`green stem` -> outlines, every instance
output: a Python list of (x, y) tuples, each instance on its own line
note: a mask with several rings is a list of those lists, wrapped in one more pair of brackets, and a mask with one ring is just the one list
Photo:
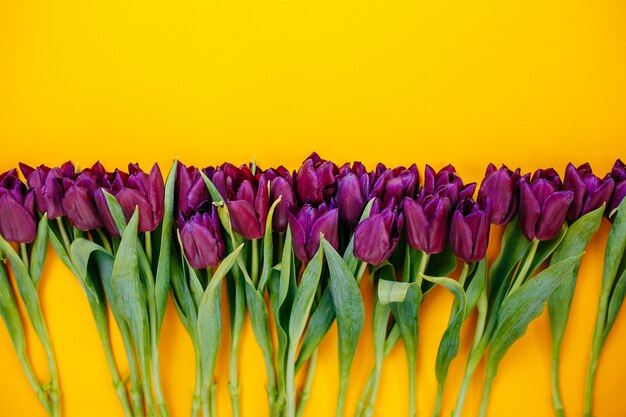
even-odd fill
[(147, 230), (144, 234), (145, 238), (145, 243), (146, 255), (149, 263), (152, 264), (152, 245), (151, 232)]
[(479, 417), (484, 417), (486, 416), (489, 403), (489, 399), (491, 391), (493, 380), (495, 376), (495, 372), (488, 370), (487, 371), (484, 389), (479, 413)]
[(536, 238), (532, 243), (528, 253), (515, 279), (513, 284), (508, 293), (509, 296), (512, 293), (523, 284), (526, 279), (531, 265), (537, 250), (539, 242)]
[(144, 417), (144, 411), (143, 390), (137, 362), (137, 357), (133, 347), (132, 340), (129, 330), (125, 323), (118, 326), (126, 353), (129, 366), (130, 380), (131, 384), (130, 389), (131, 399), (135, 417)]
[(153, 386), (157, 403), (157, 404), (161, 417), (168, 417), (169, 413), (166, 401), (163, 393), (162, 388), (160, 377), (160, 366), (159, 362), (158, 341), (155, 333), (153, 333), (151, 347), (152, 351), (151, 356)]
[(213, 417), (217, 417), (217, 384), (213, 383), (210, 388), (210, 406), (211, 408), (210, 412), (211, 412), (210, 416)]
[(256, 285), (258, 281), (259, 270), (258, 241), (256, 238), (251, 241), (251, 250), (252, 254), (251, 259), (251, 278), (252, 282)]
[(113, 252), (108, 238), (101, 228), (97, 228), (96, 231), (102, 242), (102, 244), (106, 251), (107, 251), (112, 254)]
[(47, 414), (52, 417), (52, 412), (51, 405), (45, 390), (40, 383), (28, 358), (27, 354), (25, 350), (17, 352), (21, 364), (26, 374), (28, 380), (36, 394), (37, 397), (45, 409)]
[(201, 356), (196, 348), (197, 344), (194, 344), (195, 356), (195, 382), (194, 393), (192, 402), (192, 406), (191, 417), (198, 417), (202, 403), (202, 394), (201, 390), (202, 384), (201, 359)]
[(442, 402), (444, 389), (444, 384), (438, 384), (438, 386), (435, 405), (433, 413), (433, 417), (439, 417), (441, 413)]
[(373, 366), (369, 374), (365, 387), (359, 399), (354, 417), (360, 417), (364, 414), (365, 406), (367, 401), (374, 382), (374, 375), (375, 369)]
[(318, 349), (315, 349), (310, 358), (306, 376), (304, 384), (300, 392), (300, 397), (297, 406), (296, 417), (301, 417), (304, 411), (307, 402), (309, 398), (317, 364), (318, 354)]
[(66, 231), (65, 225), (62, 217), (57, 217), (56, 219), (62, 238), (65, 248), (69, 255), (71, 243)]
[(295, 344), (291, 344), (289, 348), (287, 361), (286, 378), (286, 417), (295, 417), (296, 413), (296, 403), (295, 380), (295, 362), (296, 348)]
[(28, 251), (25, 243), (20, 243), (21, 256), (22, 260), (23, 263), (27, 270), (29, 269), (29, 262)]
[(559, 385), (559, 350), (553, 350), (552, 359), (552, 390), (553, 406), (556, 417), (565, 417), (561, 396)]
[(408, 361), (409, 381), (409, 417), (416, 417), (416, 365), (415, 361)]

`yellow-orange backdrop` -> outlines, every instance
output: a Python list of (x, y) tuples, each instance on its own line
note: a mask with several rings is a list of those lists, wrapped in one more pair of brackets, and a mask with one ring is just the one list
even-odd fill
[[(255, 156), (262, 166), (281, 163), (293, 168), (313, 149), (338, 162), (357, 159), (371, 165), (380, 159), (390, 165), (428, 162), (437, 167), (452, 161), (467, 180), (478, 180), (489, 161), (530, 169), (551, 165), (562, 171), (567, 161), (591, 161), (595, 169), (605, 173), (617, 157), (626, 157), (626, 3), (620, 0), (580, 1), (419, 1), (323, 0), (312, 2), (275, 0), (179, 1), (38, 2), (5, 0), (0, 3), (0, 166), (2, 172), (19, 162), (57, 164), (70, 158), (84, 167), (98, 159), (111, 168), (136, 160), (146, 166), (156, 160), (166, 167), (175, 156), (190, 164), (241, 163)], [(42, 289), (44, 308), (57, 351), (67, 417), (121, 415), (85, 298), (75, 279), (50, 252)], [(491, 416), (550, 416), (548, 320), (543, 314), (503, 361), (492, 395)], [(599, 289), (602, 257), (608, 230), (605, 223), (585, 256), (563, 351), (563, 396), (570, 415), (581, 415), (584, 378)], [(174, 417), (188, 416), (194, 377), (193, 348), (170, 303), (161, 343), (163, 380)], [(418, 395), (420, 416), (431, 413), (435, 391), (434, 363), (437, 345), (447, 321), (451, 297), (438, 289), (425, 303), (421, 320)], [(625, 374), (626, 319), (622, 313), (609, 339), (600, 366), (596, 396), (598, 417), (622, 416), (626, 413)], [(0, 416), (44, 415), (21, 370), (4, 326), (0, 326)], [(246, 324), (241, 352), (243, 416), (265, 415), (264, 364), (250, 328)], [(332, 416), (337, 385), (336, 336), (334, 329), (321, 346), (321, 358), (306, 416)], [(406, 415), (407, 392), (404, 353), (399, 346), (385, 363), (377, 416)], [(347, 416), (352, 413), (372, 358), (369, 316), (353, 369)], [(466, 327), (460, 357), (452, 365), (443, 414), (448, 414), (456, 394), (468, 347), (471, 323)], [(227, 365), (219, 364), (219, 415), (230, 415), (226, 383)], [(483, 376), (479, 371), (471, 388), (465, 416), (475, 415)], [(45, 369), (40, 349), (33, 349), (38, 369)], [(371, 290), (365, 285), (366, 305), (371, 306)]]

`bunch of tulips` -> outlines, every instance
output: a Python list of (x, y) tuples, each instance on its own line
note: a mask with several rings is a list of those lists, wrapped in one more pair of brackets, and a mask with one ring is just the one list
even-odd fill
[[(373, 415), (384, 359), (399, 341), (403, 342), (408, 368), (409, 416), (416, 416), (416, 375), (420, 305), (433, 287), (442, 286), (454, 295), (449, 321), (440, 343), (436, 361), (438, 388), (433, 416), (439, 416), (446, 388), (447, 371), (459, 350), (461, 327), (476, 309), (474, 336), (452, 416), (461, 416), (470, 380), (482, 360), (486, 368), (480, 416), (487, 415), (490, 390), (503, 356), (548, 304), (552, 337), (552, 392), (555, 415), (565, 416), (559, 389), (559, 356), (582, 255), (604, 217), (611, 223), (586, 386), (585, 416), (591, 417), (594, 381), (600, 353), (626, 294), (626, 166), (618, 159), (610, 173), (601, 178), (593, 173), (589, 164), (567, 166), (563, 181), (554, 169), (539, 169), (531, 175), (490, 164), (480, 185), (464, 183), (451, 164), (437, 171), (427, 164), (421, 179), (416, 166), (391, 168), (379, 163), (372, 172), (359, 162), (339, 166), (312, 153), (294, 173), (282, 166), (265, 170), (253, 164), (238, 167), (229, 163), (207, 168), (188, 167), (175, 160), (165, 180), (157, 164), (147, 173), (134, 163), (125, 170), (108, 171), (99, 163), (80, 171), (70, 161), (57, 168), (24, 165), (0, 175), (0, 310), (18, 357), (39, 401), (50, 416), (61, 416), (61, 389), (53, 345), (38, 294), (48, 243), (81, 284), (88, 301), (120, 404), (127, 417), (169, 416), (159, 370), (159, 339), (169, 294), (195, 348), (196, 377), (191, 416), (216, 417), (215, 370), (222, 332), (221, 291), (228, 292), (229, 390), (234, 416), (240, 416), (238, 350), (246, 314), (266, 365), (269, 412), (272, 417), (299, 417), (305, 408), (316, 368), (319, 344), (335, 321), (338, 329), (339, 381), (336, 416), (343, 416), (353, 357), (364, 322), (364, 308), (359, 286), (365, 275), (375, 289), (372, 323), (374, 361), (357, 406), (356, 417)], [(46, 353), (50, 380), (42, 382), (32, 368), (24, 332), (28, 320)], [(129, 375), (122, 375), (111, 347), (109, 310), (124, 344)], [(491, 227), (502, 228), (501, 246), (493, 263), (486, 259)], [(26, 314), (21, 316), (16, 298), (20, 296)], [(302, 384), (296, 385), (296, 375), (303, 372)]]

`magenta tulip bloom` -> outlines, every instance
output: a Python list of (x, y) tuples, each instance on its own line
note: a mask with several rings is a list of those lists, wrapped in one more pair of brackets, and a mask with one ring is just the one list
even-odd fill
[(446, 166), (436, 173), (431, 166), (426, 164), (423, 188), (420, 193), (424, 195), (431, 195), (436, 193), (440, 195), (445, 194), (450, 200), (452, 207), (455, 207), (460, 200), (473, 197), (476, 187), (476, 183), (464, 184), (462, 180), (456, 173), (455, 168), (451, 165)]
[(273, 214), (272, 223), (274, 232), (285, 232), (288, 224), (287, 216), (288, 210), (290, 205), (296, 205), (297, 203), (295, 194), (293, 190), (293, 178), (287, 169), (281, 166), (270, 169), (265, 172), (265, 176), (270, 184), (270, 205), (274, 203), (281, 196), (281, 200), (277, 205)]
[(608, 173), (603, 180), (593, 174), (588, 162), (576, 168), (573, 164), (569, 163), (566, 169), (564, 180), (563, 189), (572, 191), (574, 195), (572, 202), (568, 211), (567, 218), (570, 222), (574, 221), (585, 214), (598, 208), (611, 199), (615, 185), (614, 179)]
[(340, 174), (337, 178), (337, 191), (335, 199), (338, 208), (341, 221), (351, 228), (355, 227), (359, 220), (368, 201), (371, 197), (371, 174), (366, 172), (365, 167), (359, 162), (355, 162), (351, 168), (349, 164), (344, 165), (340, 170)]
[[(618, 159), (615, 163), (610, 175), (613, 179), (615, 183), (613, 194), (605, 212), (608, 216), (615, 208), (617, 208), (622, 201), (626, 195), (626, 165), (622, 161)], [(608, 219), (612, 221), (613, 217)]]
[(227, 163), (215, 170), (212, 177), (213, 182), (226, 202), (229, 212), (233, 229), (243, 237), (250, 240), (261, 238), (265, 231), (265, 224), (269, 207), (269, 197), (266, 177), (260, 173), (255, 176), (247, 165), (238, 168), (231, 164)]
[(520, 223), (523, 234), (531, 241), (535, 239), (542, 240), (549, 240), (554, 238), (558, 235), (574, 197), (574, 193), (570, 191), (561, 191), (561, 180), (556, 172), (552, 168), (545, 170), (539, 169), (533, 175), (529, 183), (524, 178), (520, 182)]
[(176, 194), (176, 212), (188, 213), (191, 209), (195, 209), (202, 203), (209, 198), (209, 192), (200, 173), (199, 169), (192, 166), (188, 167), (179, 162), (177, 166), (175, 194)]
[(337, 190), (336, 177), (339, 173), (337, 166), (330, 161), (321, 159), (316, 153), (312, 153), (303, 163), (294, 178), (296, 195), (300, 203), (304, 204), (308, 203), (313, 204), (318, 204), (329, 201), (330, 197), (334, 196)]
[(102, 165), (98, 162), (91, 168), (84, 169), (78, 174), (69, 178), (63, 178), (63, 184), (64, 194), (62, 202), (63, 209), (68, 219), (73, 226), (82, 231), (89, 231), (103, 226), (95, 200), (95, 192), (100, 187), (104, 180), (106, 175), (106, 171)]
[(317, 207), (307, 204), (300, 208), (291, 205), (288, 215), (289, 226), (292, 234), (293, 248), (295, 254), (301, 261), (306, 263), (310, 261), (317, 251), (320, 244), (320, 234), (323, 234), (326, 240), (336, 249), (338, 248), (338, 208), (329, 209), (326, 204), (322, 204)]
[(450, 199), (445, 195), (421, 195), (415, 200), (408, 197), (404, 199), (404, 213), (406, 225), (406, 234), (407, 242), (415, 249), (423, 251), (428, 254), (436, 254), (443, 251), (447, 242), (451, 212), (451, 206)]
[(17, 176), (17, 171), (13, 169), (0, 175), (0, 233), (5, 240), (10, 242), (25, 243), (31, 242), (35, 239), (36, 233), (36, 225), (34, 213), (34, 205), (35, 199), (33, 190), (27, 190), (25, 185), (21, 182)]
[(225, 247), (220, 230), (220, 223), (217, 214), (217, 210), (212, 206), (211, 202), (207, 201), (194, 210), (187, 216), (181, 213), (179, 215), (180, 237), (185, 255), (192, 268), (201, 269), (217, 266), (224, 254)]
[(401, 206), (403, 201), (404, 197), (414, 197), (419, 185), (419, 173), (415, 164), (412, 165), (408, 168), (401, 166), (391, 169), (386, 168), (383, 164), (379, 163), (377, 166), (371, 182), (373, 183), (370, 198), (377, 197), (381, 199), (383, 206), (388, 207), (391, 201), (394, 205)]
[(400, 238), (404, 221), (402, 213), (398, 214), (397, 208), (385, 208), (381, 210), (381, 203), (377, 198), (374, 202), (369, 216), (357, 225), (354, 235), (354, 254), (356, 258), (373, 265), (377, 265), (389, 258), (396, 248)]
[[(517, 215), (519, 203), (519, 182), (521, 178), (520, 169), (513, 171), (504, 165), (497, 169), (494, 164), (489, 164), (484, 178), (481, 184), (478, 194), (478, 202), (483, 206), (489, 199), (491, 210), (491, 221), (493, 225), (502, 226), (507, 224)], [(525, 176), (528, 181), (529, 175)]]
[(465, 199), (460, 201), (452, 216), (450, 227), (450, 244), (456, 255), (462, 259), (467, 263), (480, 261), (485, 257), (489, 240), (490, 218), (490, 210), (489, 203), (483, 208), (472, 199)]
[(63, 179), (71, 177), (74, 173), (75, 169), (72, 163), (69, 160), (60, 167), (49, 168), (44, 165), (33, 168), (25, 164), (20, 163), (20, 168), (27, 182), (29, 189), (34, 190), (38, 210), (42, 213), (47, 213), (49, 219), (54, 219), (65, 215), (62, 205), (62, 201), (64, 193), (63, 184)]

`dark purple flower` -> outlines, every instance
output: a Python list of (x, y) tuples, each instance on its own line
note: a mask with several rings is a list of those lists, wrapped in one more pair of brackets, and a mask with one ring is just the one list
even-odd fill
[(435, 254), (443, 251), (448, 237), (451, 212), (451, 204), (449, 198), (445, 195), (440, 196), (436, 195), (421, 195), (415, 200), (408, 197), (404, 199), (404, 213), (406, 225), (406, 234), (407, 242), (414, 248), (423, 251), (428, 254)]
[(414, 197), (419, 185), (419, 173), (415, 164), (407, 168), (400, 166), (393, 169), (386, 168), (383, 164), (379, 163), (373, 176), (372, 184), (372, 189), (369, 198), (376, 197), (381, 199), (383, 206), (388, 207), (390, 203), (401, 206), (403, 201), (404, 197)]
[(318, 249), (320, 244), (320, 234), (323, 234), (326, 240), (336, 249), (338, 248), (338, 208), (329, 209), (324, 203), (316, 207), (310, 204), (306, 204), (300, 209), (296, 206), (291, 206), (288, 215), (288, 220), (292, 236), (294, 252), (301, 261), (307, 263), (314, 256)]
[(230, 216), (233, 229), (246, 239), (258, 239), (263, 236), (269, 207), (269, 197), (266, 177), (261, 173), (253, 174), (248, 165), (238, 168), (231, 164), (227, 163), (215, 170), (212, 177), (212, 181), (226, 202)]
[[(613, 194), (605, 212), (608, 216), (615, 209), (617, 208), (622, 201), (626, 195), (626, 166), (619, 158), (615, 163), (611, 171), (611, 176), (615, 183)], [(608, 219), (612, 221), (613, 217)]]
[(561, 181), (555, 170), (551, 168), (546, 170), (539, 169), (534, 173), (530, 182), (523, 178), (520, 182), (520, 223), (523, 234), (531, 241), (535, 239), (542, 240), (549, 240), (554, 238), (558, 235), (574, 196), (573, 191), (561, 191)]
[(374, 201), (369, 217), (359, 223), (355, 230), (354, 237), (354, 254), (356, 258), (373, 265), (377, 265), (388, 259), (396, 248), (399, 241), (403, 226), (404, 221), (402, 213), (398, 214), (398, 209), (395, 207), (381, 209), (381, 204), (378, 199)]
[(131, 218), (137, 206), (139, 214), (139, 222), (138, 231), (143, 232), (153, 231), (159, 224), (164, 214), (164, 184), (162, 175), (158, 164), (154, 164), (149, 174), (143, 172), (137, 164), (129, 164), (129, 173), (117, 170), (111, 175), (107, 176), (107, 183), (95, 193), (96, 203), (102, 220), (109, 233), (115, 236), (119, 236), (118, 232), (108, 207), (103, 191), (105, 190), (114, 196), (120, 205), (127, 222)]
[(194, 209), (209, 198), (209, 192), (200, 173), (199, 169), (192, 166), (188, 167), (179, 162), (177, 166), (176, 181), (176, 212), (180, 212), (187, 213), (190, 209)]
[(293, 187), (293, 178), (287, 169), (281, 166), (270, 169), (265, 172), (265, 176), (270, 184), (270, 205), (274, 203), (282, 195), (281, 201), (276, 207), (273, 214), (272, 223), (274, 232), (285, 232), (288, 225), (287, 216), (289, 205), (296, 205), (297, 203)]
[(616, 183), (608, 173), (603, 180), (593, 174), (588, 162), (576, 168), (573, 164), (569, 163), (566, 170), (563, 187), (564, 190), (571, 190), (574, 194), (572, 202), (568, 211), (567, 218), (570, 222), (598, 208), (610, 200)]
[(84, 231), (92, 230), (103, 226), (94, 198), (96, 190), (100, 187), (106, 175), (106, 169), (98, 162), (91, 168), (85, 169), (71, 178), (64, 178), (63, 183), (64, 195), (62, 201), (62, 208), (71, 224), (78, 229)]
[(476, 183), (464, 184), (462, 180), (456, 173), (455, 168), (451, 165), (446, 166), (436, 173), (430, 165), (425, 166), (424, 184), (420, 194), (426, 195), (433, 194), (446, 195), (450, 200), (452, 207), (455, 207), (460, 200), (471, 198), (476, 190)]
[(296, 195), (301, 204), (305, 203), (318, 204), (329, 201), (329, 198), (335, 194), (337, 190), (337, 186), (335, 177), (338, 175), (339, 171), (336, 165), (330, 161), (321, 159), (316, 153), (312, 153), (303, 163), (294, 178), (295, 184)]
[(224, 243), (221, 235), (220, 224), (217, 214), (217, 210), (213, 207), (211, 202), (207, 201), (194, 210), (187, 216), (182, 213), (179, 214), (180, 237), (186, 258), (191, 266), (196, 269), (201, 269), (217, 266), (224, 254)]
[(355, 162), (351, 168), (348, 163), (340, 168), (340, 174), (337, 178), (337, 191), (335, 199), (338, 208), (341, 221), (350, 227), (355, 227), (361, 216), (367, 202), (371, 197), (371, 174), (366, 172), (365, 167), (359, 162)]
[(33, 168), (20, 162), (20, 168), (27, 182), (29, 188), (34, 191), (38, 209), (42, 213), (47, 213), (49, 219), (54, 219), (65, 215), (62, 205), (62, 201), (64, 192), (63, 185), (63, 178), (70, 178), (74, 173), (74, 165), (69, 161), (58, 167), (50, 168), (44, 165)]
[(17, 171), (13, 169), (0, 175), (0, 233), (5, 240), (10, 242), (25, 243), (33, 241), (36, 235), (36, 224), (34, 214), (34, 194), (32, 190), (27, 190), (25, 185), (21, 182), (17, 176)]
[(460, 201), (452, 216), (450, 227), (450, 244), (456, 255), (462, 259), (467, 263), (480, 261), (485, 257), (489, 239), (490, 219), (490, 208), (488, 200), (485, 207), (481, 209), (480, 205), (471, 199), (465, 199)]
[[(491, 209), (491, 220), (492, 224), (500, 226), (508, 224), (517, 214), (519, 203), (519, 182), (521, 177), (519, 168), (514, 171), (503, 165), (498, 170), (493, 164), (489, 164), (479, 190), (477, 199), (479, 204), (484, 205), (487, 199), (489, 200)], [(528, 181), (529, 174), (525, 175)]]

